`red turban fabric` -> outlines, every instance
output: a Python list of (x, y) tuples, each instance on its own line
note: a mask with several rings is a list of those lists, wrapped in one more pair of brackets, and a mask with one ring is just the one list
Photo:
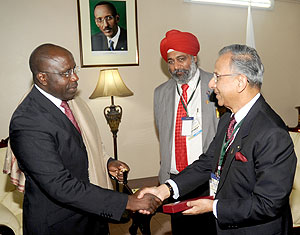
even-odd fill
[(200, 45), (197, 38), (192, 34), (188, 32), (182, 32), (178, 30), (171, 30), (166, 33), (166, 37), (161, 41), (160, 46), (160, 51), (163, 58), (167, 63), (167, 54), (169, 49), (173, 49), (173, 50), (196, 56), (200, 50)]

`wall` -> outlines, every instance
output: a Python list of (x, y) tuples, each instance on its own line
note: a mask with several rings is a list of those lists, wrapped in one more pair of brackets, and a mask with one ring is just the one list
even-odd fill
[[(154, 127), (152, 102), (154, 88), (168, 79), (167, 68), (159, 53), (159, 43), (169, 29), (176, 28), (183, 31), (190, 31), (198, 37), (201, 45), (200, 66), (207, 71), (212, 71), (218, 50), (223, 46), (234, 43), (245, 43), (247, 9), (185, 3), (181, 0), (137, 0), (139, 52), (140, 58), (140, 66), (119, 67), (120, 73), (128, 87), (134, 92), (134, 96), (123, 98), (116, 98), (115, 103), (123, 107), (123, 116), (118, 135), (118, 142), (119, 158), (128, 163), (131, 167), (130, 179), (153, 176), (157, 175), (159, 167), (159, 147)], [(40, 44), (47, 42), (58, 44), (70, 50), (74, 55), (76, 61), (80, 65), (80, 54), (78, 37), (77, 4), (76, 0), (33, 0), (21, 1), (1, 0), (0, 7), (1, 49), (0, 66), (0, 124), (0, 138), (5, 138), (8, 134), (8, 126), (11, 115), (21, 97), (28, 89), (31, 83), (31, 76), (28, 65), (28, 58), (32, 50)], [(275, 1), (275, 7), (272, 11), (252, 10), (256, 43), (256, 47), (266, 68), (263, 89), (263, 94), (272, 107), (279, 113), (288, 125), (293, 126), (297, 125), (297, 111), (294, 107), (299, 105), (300, 95), (298, 91), (300, 81), (298, 73), (300, 48), (299, 44), (300, 34), (300, 4), (296, 2)], [(79, 87), (81, 95), (91, 108), (97, 120), (107, 151), (112, 154), (112, 136), (103, 115), (103, 109), (111, 103), (109, 98), (88, 99), (97, 82), (100, 67), (96, 68), (83, 68), (80, 73)]]

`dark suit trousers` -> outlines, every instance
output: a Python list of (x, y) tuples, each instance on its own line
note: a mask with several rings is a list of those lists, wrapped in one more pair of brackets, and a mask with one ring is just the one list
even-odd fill
[[(108, 223), (106, 220), (99, 216), (93, 215), (82, 216), (81, 214), (76, 214), (65, 220), (48, 227), (47, 231), (42, 232), (43, 234), (52, 235), (59, 235), (57, 234), (66, 235), (109, 235), (109, 228)], [(32, 229), (26, 229), (26, 227), (24, 227), (24, 235), (26, 234), (30, 235), (34, 234), (38, 235), (40, 232), (32, 231)], [(70, 225), (67, 220), (72, 220), (72, 224)]]
[[(184, 215), (180, 212), (171, 214), (171, 220), (172, 234), (175, 235), (196, 234), (199, 235), (215, 235), (216, 231), (215, 218), (212, 212), (199, 215)], [(209, 195), (209, 187), (208, 183), (201, 186), (196, 189), (190, 193), (182, 197), (179, 197), (176, 201), (180, 201), (197, 197), (201, 196), (205, 196)], [(169, 202), (175, 202), (174, 198), (169, 198)], [(171, 174), (171, 179), (175, 177), (175, 175)]]

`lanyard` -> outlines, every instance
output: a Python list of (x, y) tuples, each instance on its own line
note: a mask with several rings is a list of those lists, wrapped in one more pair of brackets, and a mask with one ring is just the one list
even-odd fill
[(182, 94), (181, 96), (178, 88), (178, 83), (177, 86), (177, 92), (180, 97), (180, 100), (187, 114), (187, 117), (189, 117), (187, 107), (190, 102), (191, 101), (198, 86), (200, 82), (200, 76), (199, 76), (196, 86), (190, 98), (186, 104), (185, 100), (182, 98)]
[(224, 159), (224, 157), (226, 153), (226, 151), (233, 139), (234, 138), (234, 134), (235, 134), (242, 124), (244, 119), (243, 120), (242, 119), (234, 129), (233, 133), (232, 134), (229, 138), (227, 142), (226, 139), (226, 132), (223, 140), (223, 141), (220, 157), (218, 163), (217, 171), (216, 175), (219, 177), (220, 177), (221, 169)]

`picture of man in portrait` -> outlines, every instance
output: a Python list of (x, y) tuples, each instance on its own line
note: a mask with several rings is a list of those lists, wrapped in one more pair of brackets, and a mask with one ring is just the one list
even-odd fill
[(127, 33), (126, 29), (122, 28), (118, 24), (120, 20), (120, 16), (115, 7), (113, 3), (105, 1), (101, 1), (95, 5), (94, 10), (94, 17), (95, 23), (100, 30), (101, 31), (91, 36), (92, 51), (127, 51)]

